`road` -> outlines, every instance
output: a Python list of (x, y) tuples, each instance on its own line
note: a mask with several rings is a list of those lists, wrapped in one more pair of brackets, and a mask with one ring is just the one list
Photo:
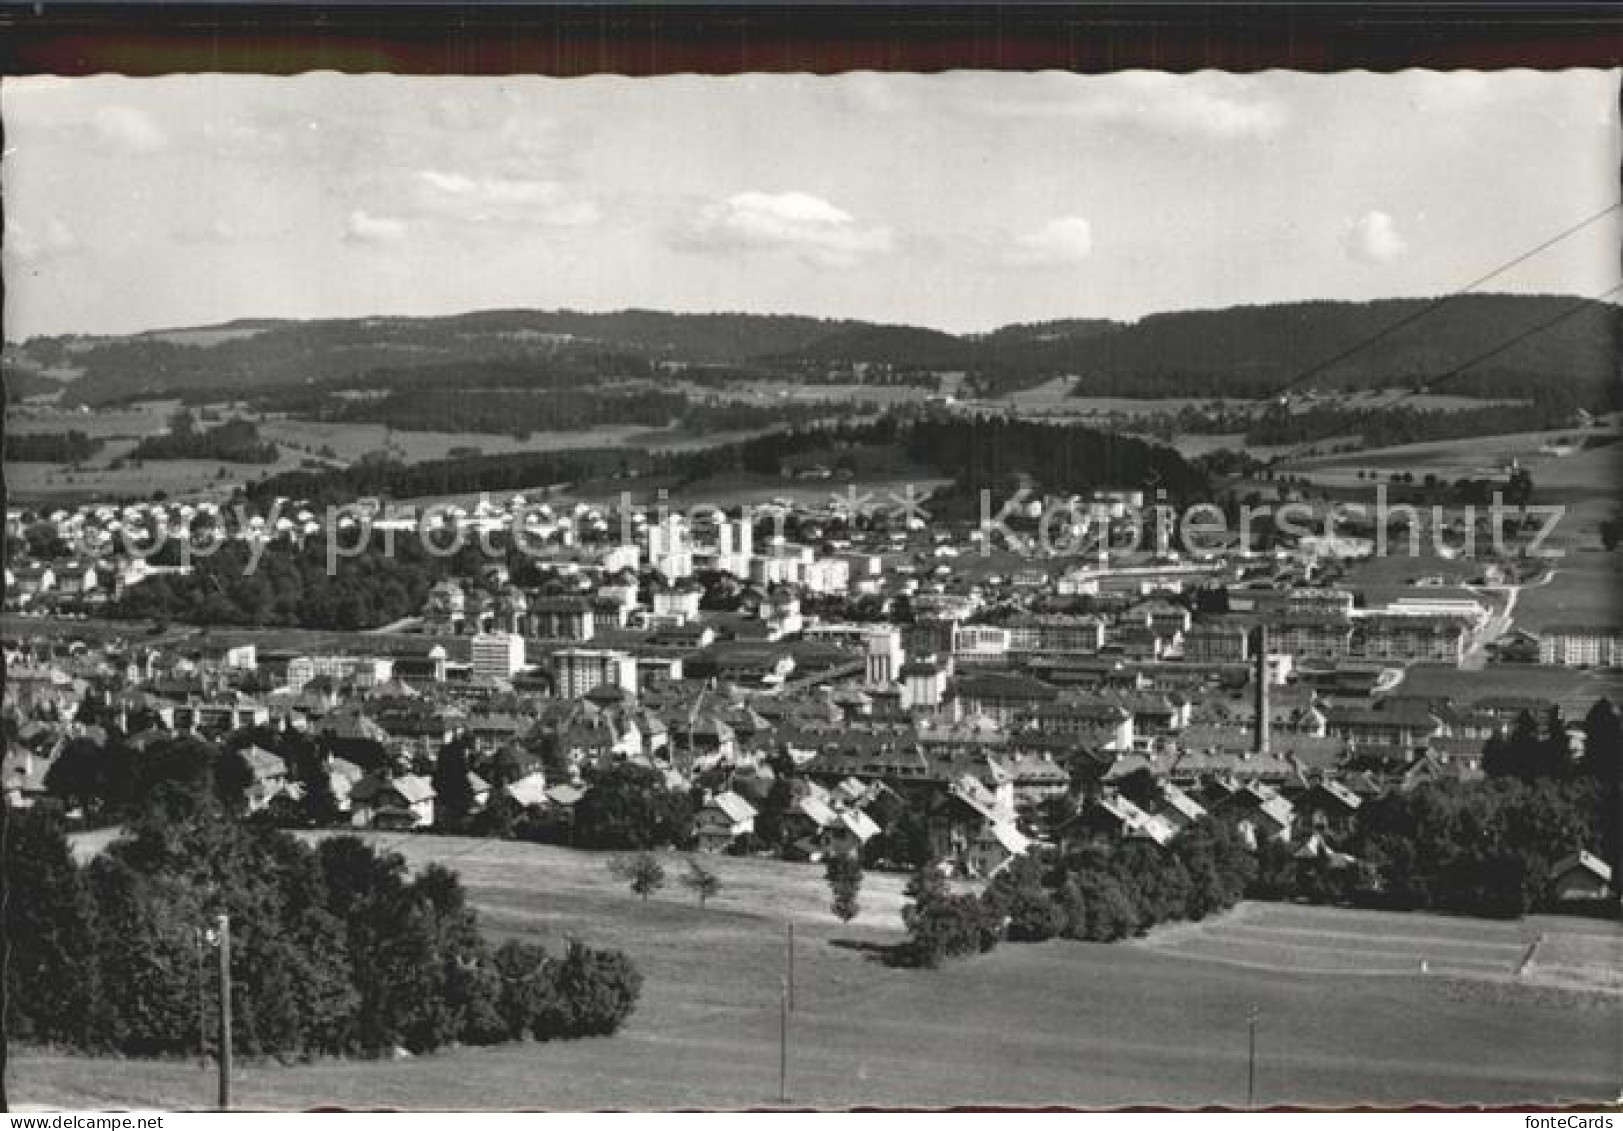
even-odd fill
[(1466, 586), (1470, 591), (1484, 596), (1500, 593), (1508, 594), (1503, 608), (1489, 617), (1479, 629), (1473, 632), (1470, 643), (1460, 665), (1463, 670), (1479, 670), (1487, 664), (1487, 647), (1510, 632), (1513, 628), (1516, 604), (1523, 589), (1542, 587), (1551, 583), (1558, 571), (1552, 567), (1536, 580), (1523, 585), (1496, 585)]

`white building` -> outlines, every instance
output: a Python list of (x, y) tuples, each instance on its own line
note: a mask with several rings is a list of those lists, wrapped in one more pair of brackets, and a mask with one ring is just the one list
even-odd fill
[(693, 573), (693, 556), (686, 519), (680, 514), (670, 514), (646, 529), (647, 550), (650, 567), (672, 581), (690, 577)]
[(337, 681), (352, 680), (357, 686), (368, 687), (388, 682), (393, 677), (394, 663), (391, 658), (384, 657), (326, 654), (295, 657), (287, 663), (287, 685), (294, 693), (301, 690), (316, 676), (325, 676)]
[(555, 691), (559, 698), (581, 698), (599, 686), (607, 685), (618, 687), (635, 697), (638, 687), (638, 669), (636, 661), (629, 653), (620, 650), (571, 648), (559, 651), (552, 656), (556, 682)]
[(1010, 648), (1011, 634), (1009, 628), (999, 625), (954, 623), (952, 627), (953, 655), (955, 665), (1002, 664), (1007, 662)]
[(1540, 637), (1540, 660), (1542, 664), (1574, 667), (1587, 666), (1615, 666), (1623, 664), (1623, 627), (1595, 625), (1551, 625)]
[(484, 633), (474, 636), (471, 641), (471, 673), (474, 679), (494, 679), (507, 680), (525, 667), (526, 655), (524, 638), (516, 633), (500, 632), (496, 633)]

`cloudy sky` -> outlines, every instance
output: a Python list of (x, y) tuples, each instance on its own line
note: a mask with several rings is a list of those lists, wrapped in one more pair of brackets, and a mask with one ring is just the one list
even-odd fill
[[(199, 325), (237, 317), (426, 314), (495, 307), (783, 311), (914, 323), (959, 331), (1054, 317), (1113, 316), (1286, 299), (1429, 295), (1455, 289), (1618, 199), (1618, 72), (1558, 73), (1223, 76), (1000, 74), (504, 79), (315, 75), (286, 79), (234, 76), (7, 80), (3, 83), (6, 337)], [(1494, 282), (1490, 288), (1595, 295), (1617, 285), (1623, 224), (1617, 212)]]

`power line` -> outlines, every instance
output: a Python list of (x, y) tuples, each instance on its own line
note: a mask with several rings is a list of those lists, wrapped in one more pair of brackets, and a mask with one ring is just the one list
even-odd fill
[(1430, 380), (1406, 393), (1400, 400), (1427, 392), (1437, 386), (1458, 376), (1467, 370), (1512, 348), (1524, 341), (1588, 309), (1595, 303), (1602, 301), (1623, 290), (1622, 282), (1597, 295), (1580, 299), (1555, 316), (1544, 321), (1457, 366), (1448, 372)]
[(1285, 393), (1358, 352), (1381, 341), (1472, 291), (1477, 287), (1503, 274), (1623, 207), (1623, 199), (1611, 202), (1607, 207), (1584, 218), (1446, 295), (1436, 298), (1418, 310), (1397, 320), (1371, 336), (1318, 363), (1290, 380), (1273, 392), (1275, 396)]

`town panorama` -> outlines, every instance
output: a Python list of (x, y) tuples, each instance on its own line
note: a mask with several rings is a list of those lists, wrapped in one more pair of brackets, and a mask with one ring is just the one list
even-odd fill
[(542, 80), (210, 76), (6, 81), (4, 762), (8, 1102), (38, 1110), (1005, 1107), (1534, 1105), (1615, 1102), (1623, 1053), (1623, 654), (1617, 72), (1398, 74), (985, 74)]

